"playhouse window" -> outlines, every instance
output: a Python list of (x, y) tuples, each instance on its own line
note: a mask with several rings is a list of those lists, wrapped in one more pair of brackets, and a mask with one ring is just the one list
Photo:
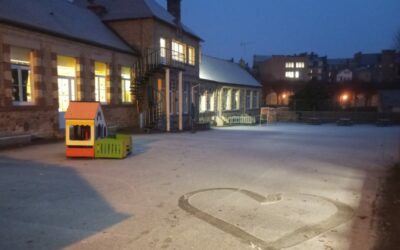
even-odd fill
[(79, 141), (89, 141), (91, 138), (91, 130), (90, 126), (71, 126), (69, 127), (70, 135), (70, 140)]

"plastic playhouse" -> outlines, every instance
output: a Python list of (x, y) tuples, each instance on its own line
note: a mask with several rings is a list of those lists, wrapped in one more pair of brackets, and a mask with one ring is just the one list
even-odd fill
[(122, 159), (132, 152), (132, 140), (130, 135), (117, 134), (113, 136), (108, 135), (108, 131), (106, 123), (100, 103), (96, 102), (70, 102), (69, 106), (65, 114), (66, 157), (87, 158), (109, 158)]

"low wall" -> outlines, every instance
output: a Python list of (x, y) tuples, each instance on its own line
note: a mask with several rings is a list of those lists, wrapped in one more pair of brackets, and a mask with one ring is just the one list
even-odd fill
[(337, 121), (341, 118), (347, 118), (351, 119), (354, 123), (374, 123), (380, 119), (389, 119), (396, 124), (400, 124), (400, 113), (396, 113), (368, 112), (352, 112), (340, 111), (336, 112), (326, 111), (291, 111), (286, 108), (270, 108), (268, 112), (267, 118), (268, 122), (306, 122), (313, 118), (319, 118), (322, 122), (327, 123), (333, 123)]
[(25, 134), (30, 134), (35, 136), (44, 137), (53, 137), (57, 135), (58, 131), (58, 111), (54, 108), (50, 107), (26, 106), (20, 106), (18, 107), (13, 107), (6, 109), (0, 110), (0, 136), (11, 136)]

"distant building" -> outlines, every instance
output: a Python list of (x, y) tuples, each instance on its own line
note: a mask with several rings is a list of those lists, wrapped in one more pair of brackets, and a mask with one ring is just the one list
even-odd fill
[[(400, 89), (400, 53), (393, 50), (384, 50), (380, 53), (364, 53), (358, 52), (351, 58), (346, 58), (330, 59), (326, 57), (321, 57), (313, 53), (308, 54), (272, 56), (267, 56), (255, 55), (253, 59), (253, 72), (256, 77), (263, 85), (263, 100), (266, 105), (287, 106), (289, 103), (290, 96), (295, 94), (298, 90), (302, 88), (303, 84), (312, 81), (317, 81), (323, 84), (328, 84), (341, 83), (336, 85), (338, 91), (336, 98), (343, 103), (342, 97), (347, 95), (346, 102), (349, 107), (355, 107), (376, 108), (382, 100), (378, 99), (379, 91), (387, 89)], [(390, 95), (384, 95), (379, 98), (385, 98)], [(343, 93), (339, 90), (343, 88)]]
[(267, 105), (286, 105), (289, 103), (289, 99), (302, 84), (312, 81), (324, 81), (327, 77), (327, 58), (318, 56), (317, 54), (311, 53), (304, 53), (297, 55), (275, 55), (269, 56), (255, 55), (253, 58), (253, 72), (255, 76), (263, 85), (263, 102)]
[(400, 80), (400, 54), (393, 50), (384, 50), (380, 53), (368, 53), (366, 54), (359, 52), (355, 54), (351, 61), (350, 67), (355, 73), (354, 80), (363, 82), (380, 83), (388, 83), (398, 81)]
[(336, 59), (327, 59), (327, 81), (333, 83), (337, 81), (337, 74), (341, 71), (347, 69), (351, 70), (350, 67), (350, 63), (351, 59), (342, 58), (338, 58)]
[(338, 71), (338, 72), (336, 76), (336, 82), (347, 82), (352, 81), (353, 77), (353, 72), (349, 69), (345, 69)]

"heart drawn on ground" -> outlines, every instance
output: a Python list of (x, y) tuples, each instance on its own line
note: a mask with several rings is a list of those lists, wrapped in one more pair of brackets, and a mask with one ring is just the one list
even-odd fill
[(307, 194), (272, 194), (265, 196), (259, 194), (248, 190), (233, 188), (212, 188), (194, 191), (181, 196), (178, 203), (179, 207), (190, 214), (219, 229), (235, 237), (242, 242), (260, 250), (276, 250), (291, 247), (306, 241), (334, 228), (350, 220), (353, 216), (353, 209), (349, 206), (343, 203), (327, 198), (319, 196)]

